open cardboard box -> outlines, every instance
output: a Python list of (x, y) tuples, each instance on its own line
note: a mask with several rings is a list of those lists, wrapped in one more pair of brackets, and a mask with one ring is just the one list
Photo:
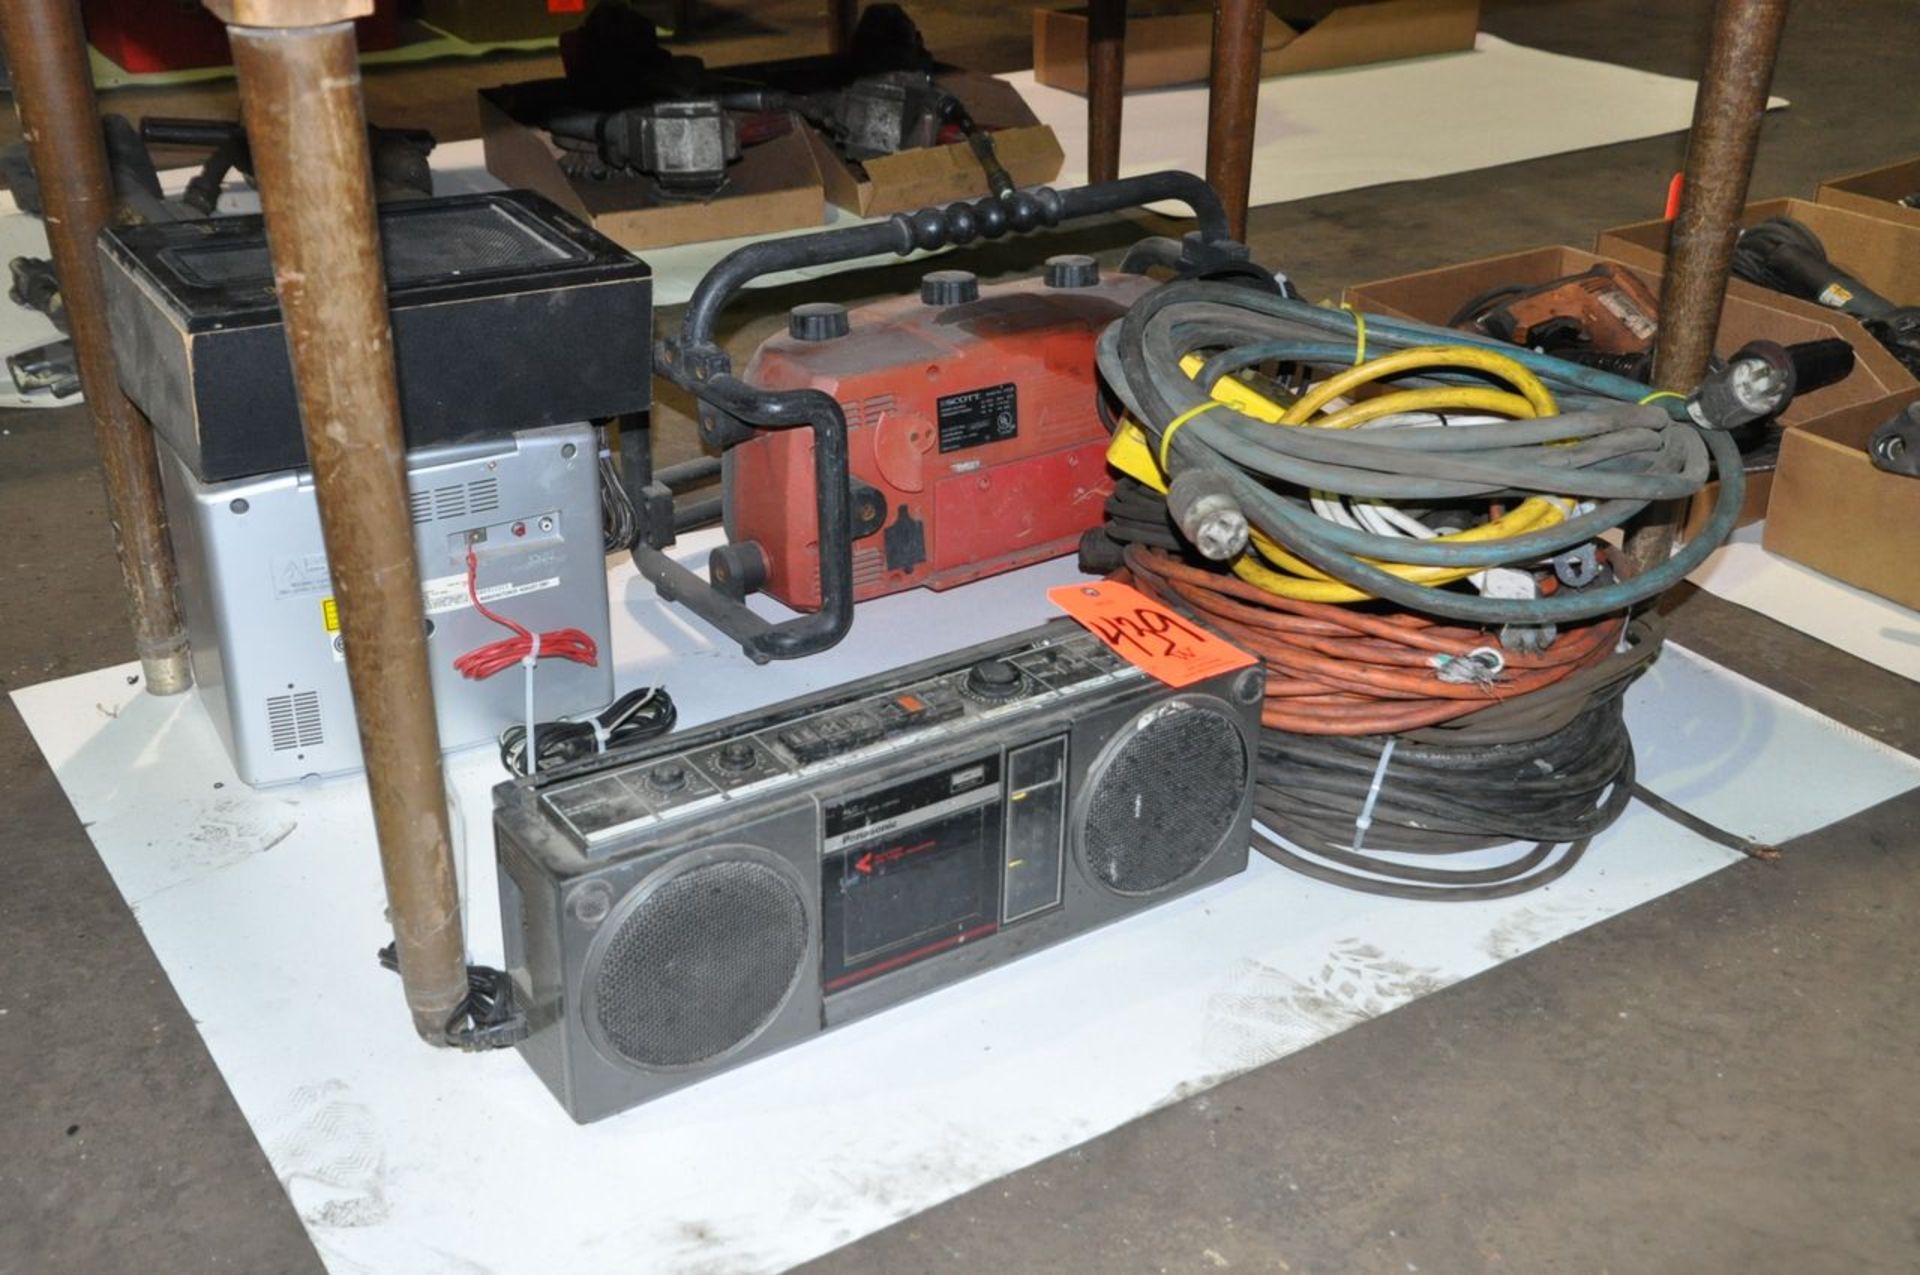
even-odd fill
[[(1805, 302), (1735, 282), (1723, 307), (1715, 350), (1725, 356), (1750, 341), (1763, 338), (1787, 344), (1839, 336), (1855, 345), (1857, 361), (1854, 371), (1842, 382), (1796, 398), (1779, 419), (1788, 434), (1850, 408), (1883, 405), (1892, 395), (1917, 389), (1913, 376), (1850, 319)], [(1503, 283), (1537, 284), (1585, 271), (1607, 258), (1571, 247), (1548, 247), (1497, 256), (1350, 287), (1344, 297), (1359, 310), (1443, 325), (1472, 297)], [(1740, 526), (1765, 518), (1773, 475), (1765, 471), (1748, 474), (1747, 494), (1740, 514)], [(1715, 492), (1712, 484), (1693, 499), (1681, 535), (1692, 536), (1707, 517)], [(1661, 285), (1658, 271), (1628, 266), (1658, 296)]]
[(1836, 178), (1821, 184), (1816, 193), (1816, 202), (1915, 227), (1920, 227), (1920, 210), (1902, 206), (1898, 201), (1920, 191), (1920, 156), (1848, 176)]
[[(1744, 228), (1775, 217), (1789, 217), (1804, 224), (1820, 238), (1832, 262), (1898, 305), (1920, 304), (1920, 212), (1910, 225), (1834, 206), (1790, 198), (1749, 203), (1738, 221)], [(1595, 248), (1602, 255), (1647, 269), (1664, 270), (1671, 224), (1664, 220), (1651, 220), (1602, 231)]]
[(1920, 527), (1920, 478), (1887, 473), (1873, 466), (1863, 448), (1872, 431), (1920, 395), (1918, 388), (1874, 404), (1855, 405), (1788, 433), (1783, 440), (1762, 544), (1769, 551), (1906, 606), (1920, 610), (1920, 554), (1915, 553), (1913, 530)]
[[(880, 216), (989, 194), (985, 173), (966, 141), (902, 151), (855, 164), (842, 157), (816, 129), (807, 129), (828, 200), (862, 216)], [(1051, 127), (1040, 122), (1013, 86), (987, 75), (958, 69), (936, 72), (934, 82), (961, 101), (978, 127), (991, 130), (996, 156), (1017, 186), (1025, 187), (1053, 181), (1064, 166), (1065, 153)]]
[(479, 108), (487, 171), (509, 186), (534, 190), (559, 204), (623, 246), (640, 249), (771, 232), (820, 224), (825, 220), (825, 197), (810, 130), (796, 117), (789, 133), (744, 149), (741, 158), (728, 169), (728, 184), (713, 198), (695, 201), (662, 199), (651, 180), (627, 175), (600, 181), (573, 178), (560, 167), (560, 150), (543, 130), (524, 121), (567, 97), (567, 81), (557, 79), (522, 83), (479, 91)]
[[(1269, 77), (1472, 49), (1479, 24), (1480, 0), (1270, 0), (1262, 44), (1262, 77)], [(1135, 90), (1199, 82), (1209, 78), (1212, 18), (1208, 5), (1161, 0), (1157, 4), (1130, 7), (1126, 36), (1124, 89)], [(1034, 10), (1034, 72), (1037, 82), (1075, 93), (1087, 92), (1087, 14), (1085, 10)]]

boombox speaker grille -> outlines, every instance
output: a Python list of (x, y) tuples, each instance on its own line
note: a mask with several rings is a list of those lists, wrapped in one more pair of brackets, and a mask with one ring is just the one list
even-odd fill
[(721, 858), (681, 871), (642, 896), (619, 918), (593, 972), (594, 1012), (603, 1039), (617, 1054), (637, 1065), (664, 1068), (690, 1066), (708, 1061), (751, 1039), (776, 1015), (796, 983), (808, 948), (809, 924), (805, 902), (786, 872), (751, 858)]
[(1240, 730), (1224, 712), (1177, 699), (1149, 710), (1123, 729), (1117, 743), (1095, 767), (1081, 839), (1082, 864), (1090, 876), (1119, 895), (1149, 895), (1173, 885), (1201, 867), (1219, 847), (1236, 821), (1245, 787), (1248, 755)]

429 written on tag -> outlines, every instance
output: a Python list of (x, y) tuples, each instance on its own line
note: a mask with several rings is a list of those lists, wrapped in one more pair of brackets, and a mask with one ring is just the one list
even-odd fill
[(1255, 664), (1255, 657), (1125, 584), (1110, 580), (1083, 584), (1058, 586), (1047, 591), (1049, 600), (1088, 629), (1119, 656), (1171, 687), (1184, 687), (1219, 674)]

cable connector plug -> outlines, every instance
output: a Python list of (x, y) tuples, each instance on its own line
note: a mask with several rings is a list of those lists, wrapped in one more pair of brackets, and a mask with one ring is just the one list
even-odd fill
[(1709, 375), (1687, 401), (1688, 414), (1701, 428), (1727, 431), (1776, 415), (1792, 401), (1797, 385), (1794, 362), (1787, 349), (1776, 342), (1761, 340), (1749, 343), (1734, 354), (1725, 367)]
[(1168, 511), (1181, 532), (1205, 558), (1216, 561), (1228, 561), (1245, 551), (1250, 535), (1248, 520), (1232, 490), (1231, 482), (1223, 473), (1191, 467), (1173, 478), (1167, 492)]

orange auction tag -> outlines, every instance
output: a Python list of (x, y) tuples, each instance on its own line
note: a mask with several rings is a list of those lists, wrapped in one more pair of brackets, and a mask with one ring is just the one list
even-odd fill
[(1084, 584), (1059, 586), (1048, 590), (1048, 599), (1092, 632), (1121, 657), (1169, 686), (1182, 687), (1256, 662), (1255, 657), (1125, 584), (1107, 580)]

